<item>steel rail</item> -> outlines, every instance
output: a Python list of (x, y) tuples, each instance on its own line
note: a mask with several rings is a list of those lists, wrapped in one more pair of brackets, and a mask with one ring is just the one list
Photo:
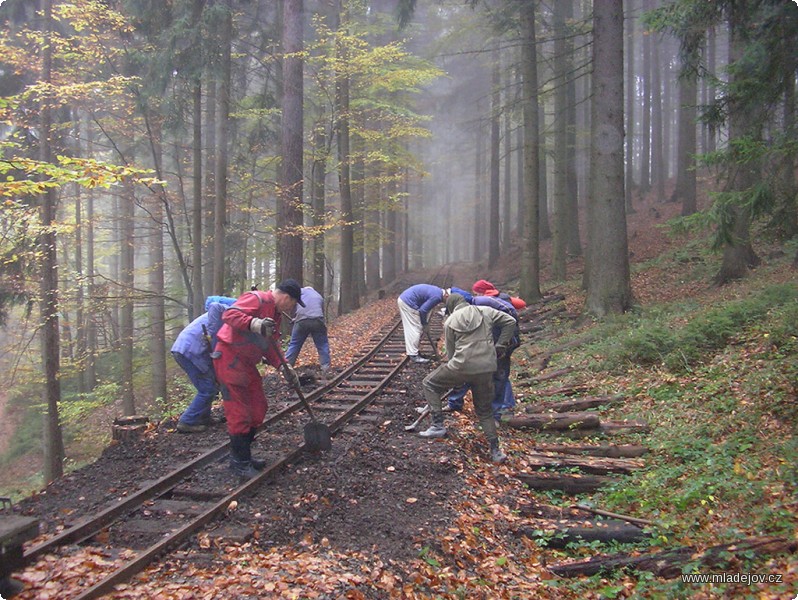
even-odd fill
[[(96, 598), (112, 591), (114, 586), (127, 580), (169, 549), (198, 531), (228, 508), (231, 502), (259, 486), (265, 479), (273, 476), (278, 470), (300, 458), (309, 449), (302, 443), (269, 464), (262, 472), (245, 482), (179, 528), (175, 529), (132, 559), (95, 583), (76, 598), (82, 600)], [(136, 492), (90, 518), (83, 518), (75, 525), (26, 551), (23, 556), (26, 564), (59, 546), (84, 542), (118, 519), (133, 512), (149, 500), (163, 495), (197, 470), (223, 457), (230, 450), (228, 440), (160, 478), (153, 484)], [(354, 390), (347, 396), (355, 402), (329, 424), (332, 435), (339, 432), (371, 403), (374, 399), (407, 363), (409, 359), (402, 348), (403, 359), (382, 365), (387, 370), (384, 376), (377, 380), (368, 379), (366, 390)], [(388, 331), (377, 340), (371, 349), (325, 384), (307, 394), (306, 400), (316, 400), (342, 386), (363, 367), (368, 365), (377, 353), (384, 351), (402, 323), (398, 318), (387, 326)], [(257, 429), (262, 429), (281, 420), (301, 407), (302, 403), (297, 401), (282, 409), (264, 421)], [(396, 347), (386, 352), (387, 356), (400, 353)]]

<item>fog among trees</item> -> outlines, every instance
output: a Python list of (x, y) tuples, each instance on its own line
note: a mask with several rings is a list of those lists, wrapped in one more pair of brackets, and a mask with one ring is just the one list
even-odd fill
[[(61, 474), (63, 459), (58, 407), (75, 410), (113, 394), (122, 399), (125, 414), (166, 395), (166, 349), (179, 330), (202, 311), (206, 295), (236, 296), (255, 285), (263, 290), (290, 276), (321, 291), (343, 315), (408, 272), (464, 260), (489, 268), (509, 253), (520, 258), (520, 296), (534, 302), (545, 288), (541, 273), (555, 281), (566, 278), (569, 257), (585, 256), (586, 311), (600, 317), (632, 308), (625, 216), (638, 209), (642, 197), (681, 204), (683, 218), (674, 227), (697, 228), (713, 239), (722, 258), (716, 284), (740, 278), (757, 262), (757, 235), (789, 239), (797, 234), (795, 100), (798, 6), (789, 1), (615, 0), (539, 2), (524, 0), (6, 0), (0, 4), (0, 227), (0, 317), (5, 325), (7, 384), (41, 388), (46, 417), (47, 481)], [(550, 264), (540, 264), (542, 242), (551, 243)]]

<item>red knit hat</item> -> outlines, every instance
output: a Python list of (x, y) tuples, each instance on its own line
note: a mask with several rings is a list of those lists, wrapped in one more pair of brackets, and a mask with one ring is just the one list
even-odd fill
[(483, 279), (478, 281), (473, 284), (472, 289), (473, 293), (477, 295), (498, 296), (499, 292), (493, 284)]
[(526, 302), (522, 299), (518, 297), (511, 297), (510, 300), (513, 306), (516, 310), (521, 310), (523, 309), (527, 306)]

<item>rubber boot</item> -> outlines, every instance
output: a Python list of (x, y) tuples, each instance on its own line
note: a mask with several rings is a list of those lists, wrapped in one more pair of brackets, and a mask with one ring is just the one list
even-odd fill
[[(251, 456), (251, 452), (250, 450), (251, 461), (252, 466), (258, 471), (262, 471), (266, 465), (266, 461), (264, 460), (257, 459)], [(247, 437), (250, 445), (250, 449), (254, 441), (256, 433), (256, 428), (251, 428), (249, 433)]]
[(231, 457), (230, 468), (232, 472), (242, 478), (248, 479), (255, 476), (260, 472), (253, 467), (251, 459), (251, 451), (249, 434), (232, 434), (230, 438)]
[(500, 448), (498, 438), (490, 440), (490, 446), (491, 458), (492, 462), (497, 463), (502, 463), (506, 461), (507, 457)]
[(444, 424), (444, 418), (442, 412), (431, 413), (431, 424), (428, 429), (419, 433), (419, 436), (427, 438), (441, 438), (447, 436), (447, 430)]

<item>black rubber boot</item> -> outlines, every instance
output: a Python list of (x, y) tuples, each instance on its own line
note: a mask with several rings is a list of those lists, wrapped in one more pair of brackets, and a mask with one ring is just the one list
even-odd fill
[(252, 464), (249, 434), (236, 434), (230, 436), (230, 444), (231, 454), (230, 468), (232, 472), (240, 477), (249, 479), (257, 475), (260, 472), (254, 468)]
[[(251, 456), (251, 451), (250, 453), (250, 460), (252, 465), (256, 470), (261, 471), (266, 467), (266, 461), (264, 460), (257, 459)], [(248, 437), (247, 435), (251, 449), (252, 444), (254, 441), (256, 433), (256, 428), (251, 428)]]

